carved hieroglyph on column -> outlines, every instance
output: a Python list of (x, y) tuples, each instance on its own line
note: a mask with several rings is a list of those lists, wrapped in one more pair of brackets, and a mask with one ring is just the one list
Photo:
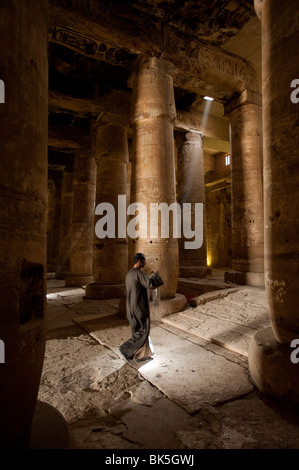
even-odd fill
[[(231, 133), (231, 164), (232, 192), (232, 271), (225, 273), (225, 279), (240, 284), (247, 284), (255, 286), (264, 286), (264, 253), (263, 202), (262, 155), (262, 146), (261, 135), (262, 131), (261, 116), (261, 107), (257, 104), (244, 99), (242, 95), (239, 99), (225, 107), (230, 121)], [(258, 100), (258, 94), (255, 99)]]
[[(114, 220), (118, 220), (118, 196), (126, 196), (127, 190), (127, 178), (128, 146), (126, 129), (121, 126), (113, 124), (106, 124), (98, 128), (96, 144), (97, 177), (96, 190), (96, 205), (103, 203), (107, 203), (111, 204), (115, 212), (115, 216)], [(128, 265), (128, 248), (127, 237), (122, 238), (118, 238), (118, 226), (116, 222), (115, 231), (115, 238), (99, 238), (94, 230), (93, 264), (94, 282), (86, 286), (86, 298), (99, 299), (118, 298), (124, 294), (125, 286), (125, 281)], [(99, 216), (95, 214), (95, 224), (99, 221)]]
[(33, 0), (29, 2), (12, 1), (0, 3), (0, 42), (3, 46), (0, 51), (0, 64), (1, 78), (5, 83), (5, 103), (0, 105), (0, 132), (1, 154), (0, 189), (0, 209), (1, 213), (0, 232), (0, 336), (5, 345), (5, 363), (0, 364), (0, 440), (2, 450), (25, 446), (36, 405), (44, 355), (45, 339), (46, 224), (47, 176), (48, 74), (47, 39), (48, 27), (47, 20), (49, 3), (45, 0)]
[[(192, 219), (192, 230), (194, 230), (194, 213), (195, 203), (200, 203), (205, 204), (204, 162), (203, 160), (202, 137), (199, 133), (189, 131), (178, 134), (176, 138), (177, 152), (177, 199), (183, 211), (183, 203), (191, 203)], [(185, 239), (183, 235), (179, 240), (179, 253), (180, 277), (205, 277), (212, 269), (207, 267), (207, 261), (205, 227), (205, 223), (202, 228), (203, 230), (203, 243), (201, 247), (196, 249), (184, 249)], [(205, 210), (203, 210), (203, 221), (205, 221)]]
[(96, 179), (96, 163), (94, 157), (89, 156), (89, 151), (81, 149), (77, 152), (74, 169), (73, 184), (74, 199), (73, 204), (72, 233), (72, 237), (70, 247), (70, 273), (66, 278), (66, 286), (83, 286), (93, 281), (93, 245), (94, 223), (94, 212)]
[[(147, 260), (147, 271), (158, 269), (165, 283), (161, 290), (161, 298), (170, 298), (175, 296), (178, 280), (178, 241), (173, 236), (171, 222), (170, 224), (169, 238), (150, 238), (150, 203), (165, 203), (169, 205), (176, 201), (175, 184), (174, 149), (173, 122), (176, 116), (173, 85), (171, 74), (171, 65), (166, 62), (155, 57), (141, 56), (136, 65), (135, 74), (131, 77), (133, 90), (132, 103), (132, 118), (134, 135), (133, 139), (131, 203), (136, 202), (144, 204), (147, 210), (147, 226), (141, 228), (146, 233), (134, 240), (129, 240), (129, 253), (131, 264), (135, 252), (143, 252)], [(159, 222), (159, 231), (161, 226)]]
[(258, 14), (262, 21), (263, 126), (264, 144), (265, 250), (265, 284), (268, 307), (272, 327), (258, 332), (251, 342), (249, 350), (249, 363), (251, 378), (261, 392), (299, 404), (299, 363), (291, 362), (299, 357), (295, 348), (299, 338), (298, 291), (299, 267), (299, 240), (298, 236), (299, 222), (298, 208), (299, 204), (299, 174), (298, 169), (299, 123), (298, 119), (299, 105), (291, 100), (291, 82), (299, 76), (298, 59), (299, 53), (298, 30), (298, 4), (291, 0), (286, 0), (282, 3), (278, 0), (255, 1)]

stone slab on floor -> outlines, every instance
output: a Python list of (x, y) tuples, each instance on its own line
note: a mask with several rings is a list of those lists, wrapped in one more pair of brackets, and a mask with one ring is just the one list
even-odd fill
[(239, 354), (226, 348), (220, 347), (218, 345), (198, 336), (196, 336), (191, 333), (175, 327), (165, 323), (163, 323), (158, 326), (172, 333), (184, 338), (189, 341), (200, 346), (201, 346), (217, 355), (221, 356), (232, 362), (234, 362), (241, 366), (247, 371), (248, 369), (248, 358), (243, 355), (244, 354)]
[[(131, 363), (133, 367), (138, 368), (141, 375), (160, 390), (169, 398), (191, 414), (199, 410), (207, 404), (214, 405), (246, 394), (253, 388), (243, 367), (201, 347), (156, 325), (152, 325), (150, 336), (155, 349), (154, 359), (144, 363)], [(77, 323), (102, 344), (108, 346), (119, 354), (118, 348), (121, 343), (130, 337), (130, 329), (123, 320), (112, 316), (100, 319)]]
[(97, 318), (83, 319), (85, 318), (74, 317), (74, 322), (88, 333), (102, 345), (109, 348), (115, 352), (119, 355), (120, 354), (118, 350), (119, 346), (128, 339), (130, 338), (131, 334), (131, 329), (127, 320), (117, 314), (107, 316)]
[[(177, 405), (166, 398), (158, 389), (142, 378), (133, 385), (127, 385), (126, 393), (122, 394), (113, 405), (113, 397), (117, 392), (117, 388), (124, 379), (117, 377), (110, 392), (111, 396), (106, 416), (98, 416), (91, 413), (84, 419), (78, 421), (71, 426), (73, 436), (79, 448), (84, 449), (174, 449), (179, 447), (176, 438), (176, 433), (180, 431), (190, 432), (197, 428), (198, 421)], [(139, 376), (138, 372), (127, 364), (126, 375), (130, 371)], [(105, 384), (98, 383), (102, 389)]]
[(186, 449), (299, 449), (299, 415), (292, 409), (283, 411), (277, 404), (268, 400), (263, 400), (253, 392), (242, 399), (221, 405), (216, 408), (209, 406), (202, 409), (198, 415), (199, 427), (191, 432), (183, 429), (176, 434), (177, 439), (181, 448)]
[(169, 398), (174, 401), (189, 413), (193, 414), (207, 404), (214, 405), (246, 394), (253, 388), (244, 369), (238, 365), (201, 347), (171, 333), (157, 326), (152, 328), (151, 337), (156, 353), (154, 360), (139, 367), (139, 372), (148, 380), (162, 391)]
[(210, 301), (201, 303), (195, 308), (189, 308), (179, 313), (163, 319), (163, 323), (171, 325), (184, 331), (212, 342), (237, 353), (247, 357), (249, 345), (252, 337), (256, 332), (269, 326), (270, 324), (269, 316), (267, 312), (265, 290), (260, 288), (245, 287), (241, 286), (239, 288), (230, 292), (229, 295), (217, 298), (211, 297)]
[(81, 331), (81, 335), (47, 340), (44, 362), (38, 398), (40, 401), (48, 403), (59, 411), (67, 421), (69, 423), (85, 416), (91, 409), (101, 411), (103, 404), (96, 392), (98, 389), (98, 383), (105, 380), (106, 377), (123, 368), (124, 364), (123, 360), (109, 349), (101, 345), (95, 340)]
[(231, 323), (202, 313), (197, 316), (190, 316), (195, 313), (189, 310), (183, 313), (170, 316), (172, 317), (163, 319), (163, 323), (175, 326), (177, 328), (199, 337), (203, 338), (230, 350), (247, 357), (250, 340), (255, 331), (242, 326), (243, 325), (232, 325)]
[(219, 318), (251, 328), (256, 330), (266, 328), (269, 324), (269, 317), (267, 307), (265, 289), (250, 287), (241, 287), (238, 290), (223, 298), (216, 299), (195, 308), (194, 311), (202, 312), (213, 316)]
[(110, 410), (111, 415), (118, 418), (125, 424), (126, 428), (122, 435), (122, 437), (132, 442), (139, 444), (140, 448), (155, 449), (170, 449), (177, 448), (176, 433), (183, 429), (190, 432), (196, 428), (196, 420), (188, 415), (185, 411), (167, 398), (163, 397), (155, 401), (152, 406), (145, 406), (135, 403), (130, 400), (119, 404)]

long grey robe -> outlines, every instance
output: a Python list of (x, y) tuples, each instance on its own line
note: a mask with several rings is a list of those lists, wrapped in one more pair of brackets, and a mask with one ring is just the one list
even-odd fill
[(126, 293), (127, 297), (126, 304), (128, 320), (130, 324), (132, 332), (132, 337), (120, 346), (120, 350), (124, 357), (129, 360), (134, 358), (135, 353), (147, 343), (150, 330), (150, 315), (147, 289), (153, 289), (160, 285), (158, 279), (160, 278), (155, 273), (151, 273), (148, 277), (140, 268), (133, 268), (128, 271), (126, 278)]

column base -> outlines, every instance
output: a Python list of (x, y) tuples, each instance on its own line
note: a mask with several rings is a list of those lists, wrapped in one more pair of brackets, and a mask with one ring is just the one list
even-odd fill
[(179, 269), (179, 277), (182, 278), (188, 278), (193, 277), (200, 278), (204, 278), (212, 274), (212, 268), (205, 266), (193, 266), (195, 267), (189, 266), (180, 266)]
[(264, 273), (254, 272), (244, 272), (231, 270), (225, 272), (224, 277), (225, 282), (230, 282), (236, 284), (243, 285), (247, 285), (257, 287), (263, 287), (265, 286), (264, 277)]
[[(181, 311), (187, 306), (187, 301), (185, 296), (176, 292), (175, 297), (168, 299), (164, 299), (160, 300), (159, 306), (154, 305), (153, 301), (151, 299), (149, 303), (150, 309), (150, 316), (152, 321), (162, 321), (162, 318)], [(122, 317), (127, 318), (126, 309), (126, 298), (124, 294), (120, 299), (119, 308), (119, 313)]]
[(77, 275), (68, 273), (68, 274), (65, 279), (65, 286), (70, 287), (80, 287), (85, 286), (93, 282), (93, 275), (87, 275), (81, 274), (83, 275)]
[(150, 301), (150, 313), (152, 321), (162, 321), (162, 318), (170, 315), (176, 313), (181, 312), (187, 306), (187, 302), (186, 297), (182, 294), (176, 293), (174, 298), (168, 299), (161, 299), (158, 307), (153, 304), (153, 301)]
[(299, 377), (298, 370), (299, 364), (291, 362), (291, 353), (296, 350), (276, 342), (272, 328), (267, 328), (256, 333), (253, 337), (249, 345), (248, 357), (250, 377), (252, 381), (261, 393), (273, 398), (277, 399), (282, 402), (287, 402), (295, 404), (299, 404)]
[(124, 295), (125, 291), (125, 284), (108, 285), (102, 284), (95, 282), (86, 285), (86, 294), (84, 298), (87, 299), (103, 300), (106, 299), (119, 298)]
[(70, 273), (70, 271), (68, 270), (61, 270), (60, 272), (60, 270), (55, 272), (55, 279), (61, 280), (65, 280), (66, 278)]
[(66, 421), (59, 411), (47, 403), (43, 402), (37, 401), (36, 409), (33, 418), (30, 431), (30, 435), (27, 444), (24, 448), (29, 449), (76, 449), (76, 445), (71, 433), (70, 429)]

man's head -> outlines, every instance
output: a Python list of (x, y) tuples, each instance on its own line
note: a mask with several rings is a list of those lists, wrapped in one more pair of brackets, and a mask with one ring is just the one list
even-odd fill
[(142, 253), (136, 253), (134, 256), (134, 267), (144, 267), (146, 263), (145, 255)]

